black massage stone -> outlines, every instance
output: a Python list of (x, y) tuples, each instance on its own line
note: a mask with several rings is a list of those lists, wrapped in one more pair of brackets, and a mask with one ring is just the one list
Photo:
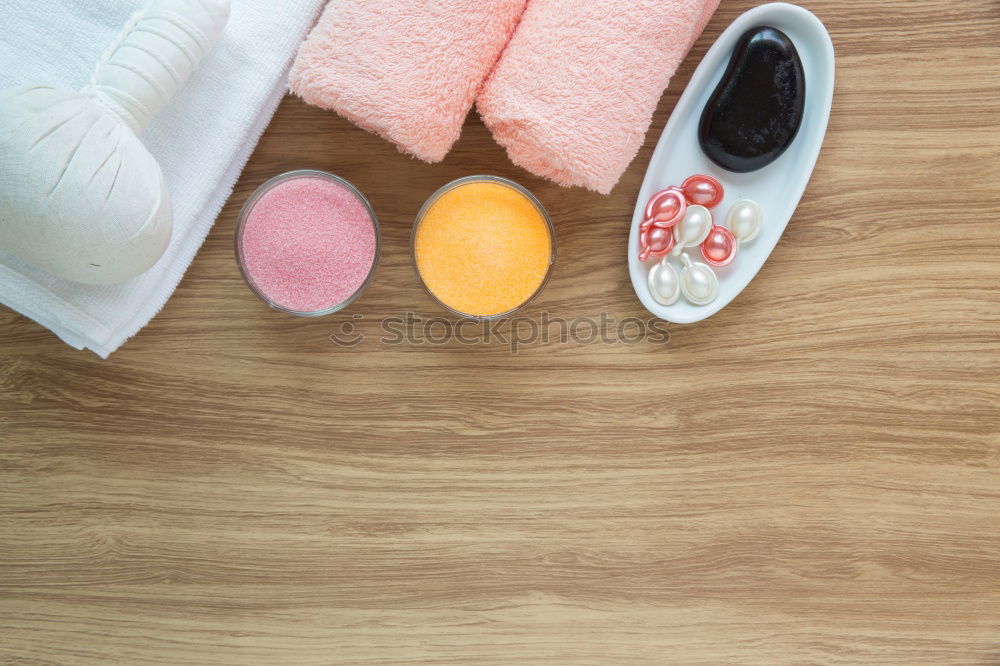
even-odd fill
[(733, 172), (744, 173), (760, 169), (776, 160), (792, 143), (802, 122), (806, 91), (803, 67), (795, 46), (785, 33), (773, 27), (761, 26), (746, 32), (737, 43), (727, 69), (704, 109), (699, 126), (699, 142), (704, 153), (720, 167)]

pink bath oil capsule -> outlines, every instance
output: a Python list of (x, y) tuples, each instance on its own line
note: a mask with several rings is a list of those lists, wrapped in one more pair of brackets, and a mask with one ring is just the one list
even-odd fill
[(712, 176), (701, 174), (696, 174), (685, 180), (681, 186), (688, 203), (703, 206), (710, 209), (718, 205), (724, 199), (724, 190), (722, 184)]
[(715, 267), (721, 267), (730, 264), (736, 256), (738, 245), (736, 238), (728, 228), (720, 225), (715, 225), (711, 229), (707, 237), (700, 245), (701, 254), (708, 264)]
[(277, 310), (300, 316), (319, 316), (338, 311), (356, 299), (371, 281), (379, 255), (379, 227), (373, 209), (361, 192), (346, 180), (322, 171), (301, 170), (284, 173), (269, 180), (257, 189), (241, 210), (236, 231), (236, 254), (238, 266), (249, 287), (263, 301)]
[(687, 205), (683, 191), (675, 187), (670, 187), (656, 193), (649, 199), (646, 209), (646, 220), (652, 220), (662, 226), (672, 226), (682, 219)]
[(655, 226), (652, 226), (640, 234), (640, 244), (641, 246), (639, 256), (640, 261), (646, 261), (651, 258), (662, 257), (667, 255), (673, 250), (675, 243), (674, 235), (672, 229)]

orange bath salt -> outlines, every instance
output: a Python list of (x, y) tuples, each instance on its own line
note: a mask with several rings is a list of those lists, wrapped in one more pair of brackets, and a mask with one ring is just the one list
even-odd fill
[(417, 268), (426, 287), (438, 300), (453, 310), (472, 316), (493, 316), (514, 310), (530, 299), (544, 282), (552, 260), (552, 239), (549, 225), (538, 205), (517, 188), (495, 180), (472, 180), (455, 186), (438, 195), (418, 222), (414, 240), (414, 254)]

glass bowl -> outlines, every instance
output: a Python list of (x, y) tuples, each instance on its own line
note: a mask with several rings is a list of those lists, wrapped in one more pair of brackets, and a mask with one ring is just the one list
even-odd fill
[[(379, 223), (373, 208), (367, 198), (349, 181), (333, 174), (318, 170), (293, 170), (276, 175), (258, 187), (243, 205), (239, 214), (234, 235), (234, 246), (237, 265), (246, 284), (257, 297), (273, 309), (292, 315), (302, 317), (315, 317), (327, 315), (337, 312), (348, 306), (362, 294), (372, 281), (379, 261), (381, 248), (381, 236)], [(246, 221), (262, 197), (278, 185), (299, 178), (320, 178), (329, 180), (347, 189), (366, 209), (373, 226), (375, 245), (374, 255), (367, 276), (361, 284), (348, 298), (333, 306), (313, 311), (302, 311), (291, 309), (277, 302), (266, 294), (255, 282), (251, 273), (247, 268), (244, 252), (243, 237)]]
[[(556, 238), (553, 224), (543, 205), (530, 191), (512, 180), (492, 175), (471, 175), (450, 182), (440, 188), (431, 195), (422, 206), (416, 217), (411, 234), (411, 257), (414, 270), (422, 287), (432, 300), (449, 312), (464, 318), (485, 321), (507, 317), (521, 310), (535, 299), (542, 291), (551, 277), (556, 255)], [(445, 303), (428, 287), (421, 274), (417, 258), (416, 243), (418, 232), (425, 215), (436, 202), (445, 194), (457, 188), (476, 182), (485, 182), (503, 185), (516, 191), (532, 204), (545, 222), (551, 250), (544, 277), (534, 292), (518, 305), (504, 312), (488, 315), (480, 315), (463, 312)]]

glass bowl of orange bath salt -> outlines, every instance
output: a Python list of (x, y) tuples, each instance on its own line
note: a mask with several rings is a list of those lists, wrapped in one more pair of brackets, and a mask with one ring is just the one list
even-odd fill
[(555, 234), (550, 218), (541, 203), (527, 190), (513, 181), (495, 176), (477, 175), (459, 179), (447, 184), (432, 195), (418, 213), (411, 239), (412, 253), (417, 273), (428, 294), (442, 306), (454, 313), (468, 318), (489, 319), (507, 316), (524, 307), (541, 291), (548, 279), (555, 261)]

